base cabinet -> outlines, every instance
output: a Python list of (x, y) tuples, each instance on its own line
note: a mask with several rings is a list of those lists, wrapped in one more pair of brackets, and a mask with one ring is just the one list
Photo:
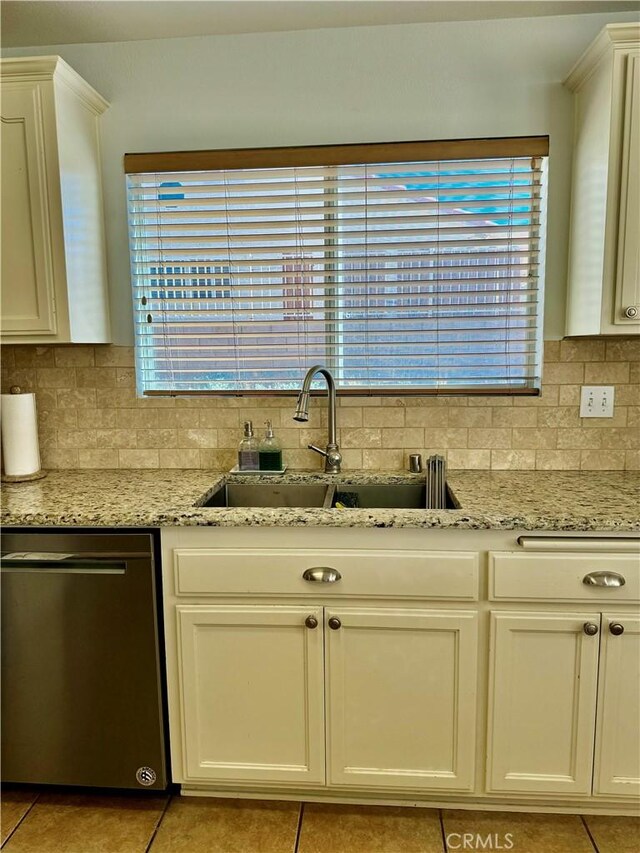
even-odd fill
[(631, 813), (640, 801), (640, 562), (634, 538), (551, 538), (509, 531), (455, 531), (395, 530), (240, 530), (220, 528), (162, 532), (169, 713), (173, 779), (187, 793), (278, 797), (480, 808)]
[[(487, 789), (493, 792), (535, 792), (589, 795), (591, 782), (597, 687), (599, 613), (585, 611), (572, 613), (493, 613), (491, 617), (491, 669)], [(594, 626), (596, 634), (585, 633), (585, 626)]]
[[(215, 606), (179, 606), (177, 610), (180, 651), (180, 689), (184, 720), (184, 772), (187, 779), (348, 785), (469, 790), (474, 778), (477, 634), (477, 614), (377, 608), (338, 609), (309, 606)], [(325, 742), (331, 768), (325, 781)], [(325, 736), (325, 705), (329, 724)]]
[(491, 662), (487, 789), (494, 792), (600, 795), (619, 798), (640, 795), (640, 617), (583, 610), (571, 613), (492, 613)]
[(640, 617), (628, 614), (603, 613), (600, 660), (598, 710), (594, 782), (594, 794), (617, 797), (624, 796), (640, 796)]
[(330, 608), (327, 612), (327, 691), (329, 784), (340, 785), (471, 790), (474, 780), (478, 614), (474, 612), (351, 608)]
[[(184, 774), (187, 779), (325, 784), (324, 731), (322, 609), (305, 607), (215, 606), (177, 608), (181, 668), (180, 689), (184, 720)], [(305, 623), (314, 619), (317, 627), (311, 630)]]

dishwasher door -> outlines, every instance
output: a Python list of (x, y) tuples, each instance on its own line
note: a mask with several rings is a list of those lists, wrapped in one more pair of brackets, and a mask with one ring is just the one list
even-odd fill
[(3, 532), (1, 569), (2, 601), (1, 669), (2, 673), (2, 780), (12, 782), (125, 788), (163, 789), (167, 786), (166, 747), (156, 599), (156, 580), (152, 533), (107, 533)]

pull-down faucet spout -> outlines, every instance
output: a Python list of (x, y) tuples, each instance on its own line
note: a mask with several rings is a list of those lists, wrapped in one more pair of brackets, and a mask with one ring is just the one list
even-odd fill
[(342, 459), (337, 441), (336, 418), (336, 391), (334, 379), (329, 370), (322, 365), (314, 365), (306, 373), (301, 390), (297, 399), (296, 409), (293, 419), (300, 422), (307, 422), (311, 384), (316, 374), (321, 373), (325, 378), (327, 385), (328, 407), (328, 442), (325, 451), (312, 444), (308, 444), (309, 448), (325, 457), (325, 473), (339, 473), (341, 469), (341, 463)]

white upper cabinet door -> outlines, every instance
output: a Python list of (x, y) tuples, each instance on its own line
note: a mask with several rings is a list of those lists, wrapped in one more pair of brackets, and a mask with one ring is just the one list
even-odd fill
[(640, 617), (629, 615), (614, 615), (606, 612), (603, 617), (599, 681), (599, 692), (594, 783), (594, 793), (615, 797), (640, 796)]
[(426, 788), (468, 791), (473, 789), (476, 718), (477, 667), (477, 613), (472, 611), (430, 611), (406, 609), (331, 608), (326, 609), (328, 740), (329, 784), (365, 787), (404, 788)]
[(174, 781), (203, 780), (269, 782), (295, 784), (324, 784), (323, 642), (322, 607), (248, 606), (181, 606), (177, 608), (180, 677), (179, 682), (184, 754), (183, 778), (175, 779), (181, 768), (174, 768)]
[(632, 334), (640, 325), (640, 273), (639, 258), (640, 220), (640, 174), (639, 89), (640, 23), (608, 24), (578, 61), (564, 83), (574, 94), (574, 145), (568, 279), (567, 335)]
[(491, 613), (491, 632), (487, 789), (491, 792), (578, 794), (589, 795), (591, 790), (596, 704), (600, 613), (587, 611), (571, 613)]
[(109, 104), (58, 56), (0, 58), (1, 121), (2, 289), (0, 332), (2, 343), (107, 343), (110, 339), (98, 118)]
[(2, 242), (1, 265), (2, 288), (1, 295), (2, 332), (56, 334), (54, 261), (51, 242), (48, 195), (47, 165), (44, 147), (42, 84), (17, 84), (3, 92), (1, 126), (1, 199), (2, 215), (1, 238)]
[(629, 53), (626, 59), (625, 99), (620, 190), (620, 211), (618, 253), (616, 276), (616, 301), (614, 316), (622, 322), (640, 324), (640, 49)]

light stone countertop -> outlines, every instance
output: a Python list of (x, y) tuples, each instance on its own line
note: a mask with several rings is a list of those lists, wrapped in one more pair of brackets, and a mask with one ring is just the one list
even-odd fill
[(196, 504), (225, 482), (268, 482), (416, 483), (425, 476), (394, 472), (344, 472), (337, 476), (308, 471), (291, 471), (278, 478), (247, 475), (236, 477), (209, 470), (154, 470), (90, 470), (51, 471), (45, 479), (19, 484), (3, 484), (1, 523), (6, 526), (67, 526), (138, 527), (206, 526), (223, 527), (264, 526), (299, 527), (385, 527), (591, 531), (640, 531), (640, 474), (633, 472), (529, 472), (449, 471), (448, 481), (461, 507), (455, 510), (384, 509), (254, 508), (207, 508)]

